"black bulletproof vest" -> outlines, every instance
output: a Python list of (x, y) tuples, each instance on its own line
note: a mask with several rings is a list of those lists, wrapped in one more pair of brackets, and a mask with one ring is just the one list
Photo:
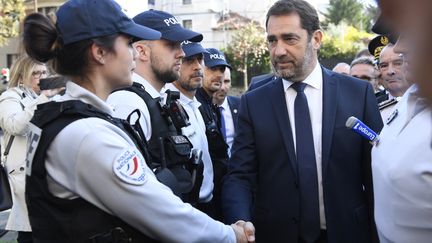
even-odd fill
[(90, 117), (96, 117), (107, 121), (119, 127), (128, 134), (135, 143), (145, 158), (148, 157), (145, 146), (139, 145), (141, 139), (125, 121), (110, 116), (98, 110), (92, 106), (76, 100), (61, 102), (51, 102), (39, 105), (31, 122), (43, 130), (34, 156), (31, 168), (31, 176), (26, 176), (26, 199), (33, 237), (35, 243), (53, 243), (62, 242), (71, 243), (94, 242), (102, 243), (117, 242), (157, 242), (138, 231), (117, 217), (107, 213), (81, 198), (69, 200), (56, 197), (50, 193), (47, 183), (47, 174), (45, 166), (46, 151), (57, 134), (69, 124), (79, 119)]
[(206, 134), (208, 142), (209, 147), (209, 151), (213, 162), (218, 161), (226, 161), (228, 158), (228, 146), (225, 141), (220, 130), (221, 129), (220, 118), (221, 114), (212, 103), (211, 98), (205, 92), (203, 88), (197, 89), (196, 97), (201, 104), (199, 110), (202, 116), (205, 123), (206, 129)]
[(135, 93), (143, 99), (146, 104), (149, 111), (152, 127), (152, 135), (148, 143), (148, 149), (151, 159), (151, 167), (155, 173), (158, 180), (172, 189), (172, 191), (184, 201), (190, 201), (191, 196), (187, 194), (193, 190), (194, 186), (198, 186), (198, 190), (201, 185), (194, 185), (192, 181), (192, 176), (188, 168), (189, 168), (192, 145), (187, 138), (177, 131), (170, 119), (164, 112), (159, 102), (160, 98), (152, 98), (150, 94), (145, 90), (144, 86), (136, 82), (131, 86), (121, 89)]

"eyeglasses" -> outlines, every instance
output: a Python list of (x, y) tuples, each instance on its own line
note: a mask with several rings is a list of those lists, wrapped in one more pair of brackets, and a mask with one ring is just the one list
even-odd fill
[(41, 78), (42, 75), (46, 76), (48, 73), (45, 69), (44, 71), (34, 71), (32, 72), (32, 76), (35, 78)]

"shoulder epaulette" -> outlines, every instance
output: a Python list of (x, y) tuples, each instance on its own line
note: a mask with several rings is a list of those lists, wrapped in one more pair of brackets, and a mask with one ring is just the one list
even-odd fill
[(397, 103), (398, 101), (397, 99), (393, 98), (394, 99), (386, 100), (378, 104), (379, 110), (382, 110)]

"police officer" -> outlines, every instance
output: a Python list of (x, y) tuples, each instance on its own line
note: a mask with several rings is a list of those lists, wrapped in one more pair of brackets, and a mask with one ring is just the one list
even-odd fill
[[(150, 10), (139, 14), (133, 18), (136, 23), (160, 31), (162, 35), (161, 40), (140, 40), (134, 43), (134, 47), (138, 55), (134, 72), (132, 79), (134, 83), (132, 87), (117, 91), (109, 96), (108, 102), (115, 107), (116, 116), (126, 119), (134, 110), (138, 109), (141, 117), (137, 125), (143, 130), (143, 134), (148, 141), (149, 150), (155, 172), (160, 180), (171, 188), (175, 194), (181, 196), (183, 200), (195, 203), (198, 199), (198, 193), (201, 182), (192, 179), (192, 174), (197, 173), (202, 176), (202, 169), (193, 168), (189, 165), (192, 146), (187, 137), (181, 135), (181, 128), (188, 125), (187, 117), (181, 116), (182, 108), (171, 108), (177, 104), (169, 94), (165, 93), (164, 85), (178, 79), (181, 61), (184, 56), (180, 43), (185, 40), (194, 41), (202, 41), (202, 35), (182, 27), (177, 19), (169, 13), (156, 10)], [(170, 116), (173, 109), (179, 112)]]
[(399, 53), (394, 52), (394, 45), (386, 35), (380, 35), (372, 40), (369, 44), (369, 51), (374, 54), (380, 75), (381, 84), (385, 87), (385, 93), (381, 97), (386, 99), (378, 99), (379, 109), (384, 122), (385, 122), (402, 96), (411, 84), (408, 80), (407, 73), (407, 65), (403, 58), (403, 56)]
[(207, 52), (199, 43), (184, 41), (182, 44), (182, 48), (185, 53), (185, 56), (182, 61), (179, 79), (171, 83), (166, 85), (166, 88), (180, 92), (180, 98), (179, 100), (188, 115), (191, 125), (186, 127), (182, 128), (182, 133), (188, 137), (192, 143), (194, 148), (200, 149), (202, 152), (202, 158), (204, 165), (204, 176), (202, 185), (200, 191), (199, 202), (195, 206), (200, 210), (212, 216), (213, 208), (212, 198), (213, 196), (213, 168), (208, 145), (204, 120), (199, 110), (201, 103), (197, 101), (195, 96), (197, 89), (202, 86), (203, 76), (203, 68), (204, 64), (203, 59), (203, 53)]
[(197, 90), (196, 95), (197, 100), (201, 103), (200, 110), (206, 125), (206, 133), (208, 141), (211, 158), (212, 158), (214, 174), (214, 189), (213, 194), (214, 212), (210, 215), (218, 220), (222, 220), (221, 203), (220, 201), (221, 181), (227, 170), (228, 148), (221, 131), (221, 114), (217, 107), (217, 105), (213, 103), (213, 94), (222, 87), (225, 69), (231, 67), (227, 62), (223, 53), (214, 48), (206, 48), (208, 53), (204, 53), (204, 61), (205, 65), (204, 72), (203, 86)]
[[(415, 82), (405, 92), (386, 121), (381, 133), (379, 143), (372, 150), (372, 167), (374, 187), (374, 204), (375, 220), (379, 237), (381, 243), (400, 242), (409, 242), (426, 243), (431, 241), (432, 235), (432, 225), (430, 224), (432, 203), (431, 199), (432, 173), (431, 163), (432, 159), (432, 110), (426, 98), (422, 96)], [(412, 50), (407, 45), (415, 44), (406, 41), (410, 38), (402, 33), (394, 47), (393, 52), (402, 54), (404, 59), (411, 64)], [(412, 66), (408, 65), (408, 73), (411, 78)], [(381, 35), (387, 32), (380, 32)]]
[(240, 222), (230, 227), (215, 221), (174, 196), (171, 190), (156, 180), (155, 176), (146, 163), (147, 154), (138, 136), (125, 121), (112, 118), (113, 110), (105, 101), (108, 95), (114, 90), (121, 87), (131, 85), (131, 72), (134, 67), (134, 54), (131, 44), (131, 37), (142, 39), (160, 39), (159, 32), (137, 25), (122, 13), (120, 6), (112, 0), (99, 1), (71, 0), (60, 7), (57, 13), (57, 25), (52, 24), (44, 15), (36, 13), (29, 15), (24, 22), (24, 46), (29, 55), (39, 61), (53, 60), (56, 73), (69, 76), (70, 80), (67, 84), (66, 93), (58, 102), (50, 102), (38, 108), (32, 121), (35, 125), (30, 127), (28, 152), (26, 194), (30, 221), (35, 242), (150, 242), (154, 241), (177, 242), (247, 242), (245, 232), (250, 236), (249, 240), (253, 242), (253, 227), (250, 223)]
[[(389, 43), (389, 41), (388, 37), (383, 35), (379, 35), (374, 38), (370, 41), (368, 45), (368, 49), (369, 53), (373, 56), (376, 67), (378, 70), (379, 58), (382, 49)], [(378, 104), (382, 102), (387, 101), (389, 98), (388, 93), (384, 88), (382, 84), (382, 81), (380, 73), (378, 76), (379, 82), (378, 81), (379, 86), (379, 90), (376, 91), (375, 94)]]

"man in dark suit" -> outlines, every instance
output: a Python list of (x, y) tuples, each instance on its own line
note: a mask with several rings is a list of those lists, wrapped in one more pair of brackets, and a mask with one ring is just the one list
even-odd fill
[(269, 74), (264, 74), (252, 77), (249, 86), (248, 91), (250, 91), (254, 89), (264, 85), (277, 78), (276, 77), (273, 73), (267, 73)]
[(320, 66), (317, 57), (322, 38), (317, 12), (310, 4), (302, 0), (283, 0), (275, 3), (268, 12), (266, 26), (270, 55), (277, 79), (258, 89), (253, 90), (243, 95), (241, 99), (236, 135), (229, 164), (229, 172), (225, 178), (223, 189), (223, 207), (225, 220), (229, 223), (238, 219), (252, 220), (256, 228), (256, 242), (304, 242), (357, 243), (373, 242), (376, 238), (373, 220), (373, 198), (370, 159), (371, 144), (345, 127), (346, 120), (351, 116), (357, 117), (377, 132), (383, 127), (372, 86), (366, 82), (330, 71)]
[(218, 106), (221, 114), (221, 131), (228, 146), (228, 155), (231, 156), (231, 149), (234, 137), (237, 124), (238, 110), (240, 102), (240, 98), (235, 96), (228, 96), (231, 86), (231, 69), (227, 68), (224, 73), (224, 80), (220, 89), (214, 93), (213, 98), (214, 103)]

